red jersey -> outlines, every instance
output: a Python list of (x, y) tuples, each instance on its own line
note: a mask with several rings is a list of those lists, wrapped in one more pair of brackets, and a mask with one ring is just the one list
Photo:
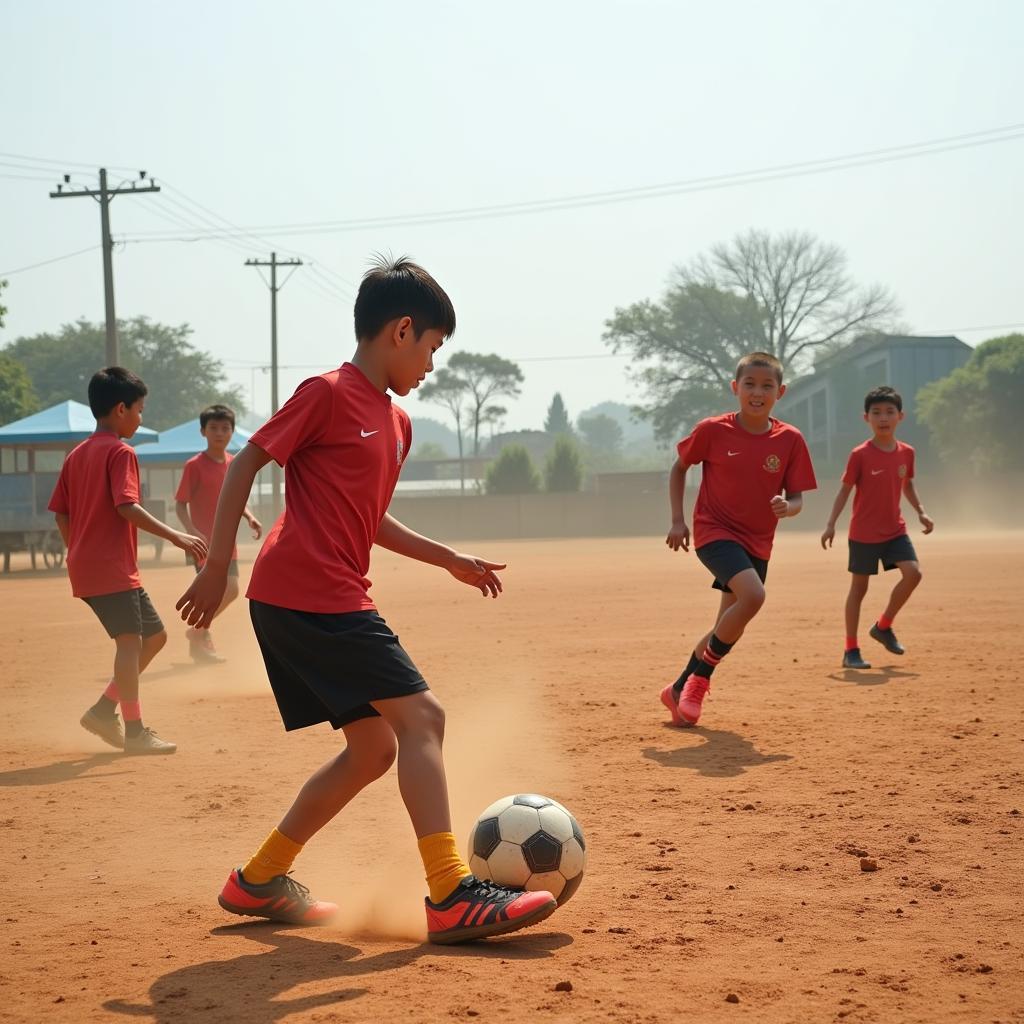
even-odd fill
[(359, 369), (347, 362), (339, 369), (304, 381), (284, 406), (250, 439), (285, 468), (286, 509), (270, 532), (256, 560), (247, 594), (249, 598), (299, 611), (338, 613), (375, 609), (368, 594), (370, 550), (391, 499), (411, 438), (411, 423), (406, 413), (392, 404), (390, 397), (376, 389)]
[(771, 507), (771, 499), (779, 494), (801, 492), (816, 489), (816, 480), (807, 446), (798, 428), (772, 418), (769, 432), (757, 435), (748, 432), (741, 426), (737, 412), (701, 420), (688, 437), (678, 443), (677, 449), (680, 461), (686, 466), (702, 464), (702, 480), (694, 509), (694, 546), (698, 548), (717, 540), (734, 540), (755, 557), (769, 559), (778, 521)]
[(885, 452), (869, 439), (852, 450), (842, 479), (843, 483), (856, 488), (849, 530), (849, 540), (865, 543), (881, 543), (907, 533), (906, 524), (901, 514), (901, 498), (905, 481), (913, 479), (915, 454), (913, 446), (897, 441), (895, 450)]
[[(187, 461), (175, 495), (175, 501), (189, 504), (189, 515), (196, 529), (208, 540), (212, 537), (216, 508), (220, 493), (229, 465), (234, 457), (225, 451), (225, 461), (217, 462), (202, 451)], [(237, 545), (233, 550), (232, 558), (238, 559)]]
[(140, 483), (137, 457), (134, 450), (111, 431), (98, 431), (70, 451), (64, 462), (48, 508), (69, 517), (68, 572), (74, 596), (79, 598), (96, 596), (139, 588), (141, 584), (137, 562), (137, 529), (117, 512), (117, 506), (140, 502)]

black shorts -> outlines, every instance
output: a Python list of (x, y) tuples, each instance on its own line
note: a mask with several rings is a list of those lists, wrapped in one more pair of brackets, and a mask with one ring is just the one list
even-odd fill
[(111, 638), (121, 635), (129, 634), (140, 635), (144, 638), (163, 632), (164, 626), (144, 588), (138, 588), (104, 595), (82, 598), (94, 611)]
[(728, 593), (732, 593), (727, 582), (737, 574), (747, 569), (754, 569), (762, 583), (765, 583), (768, 567), (768, 560), (759, 558), (753, 555), (735, 541), (722, 539), (710, 542), (695, 550), (696, 555), (715, 578), (712, 588)]
[[(232, 559), (228, 564), (226, 576), (238, 578), (239, 574), (238, 563), (236, 559)], [(187, 562), (192, 565), (196, 574), (201, 570), (202, 566), (193, 559), (190, 555), (186, 555)]]
[(894, 569), (899, 562), (917, 561), (916, 552), (908, 535), (903, 534), (885, 542), (870, 543), (848, 540), (849, 558), (848, 569), (850, 573), (861, 575), (877, 575), (879, 560), (886, 571)]
[(379, 715), (370, 702), (415, 694), (430, 688), (385, 621), (374, 610), (332, 614), (299, 611), (250, 600), (250, 614), (285, 729), (289, 731), (328, 721), (334, 730), (357, 720)]

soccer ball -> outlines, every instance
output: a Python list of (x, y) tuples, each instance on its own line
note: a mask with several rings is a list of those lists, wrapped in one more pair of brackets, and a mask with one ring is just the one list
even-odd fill
[(566, 808), (549, 798), (533, 794), (520, 794), (502, 798), (491, 805), (479, 816), (469, 839), (469, 867), (476, 876), (504, 886), (522, 887), (530, 891), (550, 891), (560, 906), (576, 892), (582, 880), (586, 861), (586, 845), (580, 826)]

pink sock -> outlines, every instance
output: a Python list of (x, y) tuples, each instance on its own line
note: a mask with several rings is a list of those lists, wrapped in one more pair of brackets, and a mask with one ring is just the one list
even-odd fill
[(892, 627), (893, 619), (884, 617), (884, 615), (879, 617), (877, 625), (878, 624), (879, 629), (883, 630), (887, 630)]
[(859, 645), (857, 637), (846, 637), (845, 644), (845, 651), (849, 652), (852, 650), (859, 649)]
[(105, 690), (103, 696), (116, 703), (119, 699), (117, 686), (115, 680), (112, 679)]
[(120, 706), (125, 722), (141, 721), (142, 716), (141, 711), (141, 701), (137, 699), (133, 701), (120, 700)]

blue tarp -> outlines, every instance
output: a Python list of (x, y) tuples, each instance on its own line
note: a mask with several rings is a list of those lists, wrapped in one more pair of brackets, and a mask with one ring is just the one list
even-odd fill
[[(157, 443), (142, 443), (138, 448), (137, 453), (140, 463), (149, 465), (163, 463), (182, 463), (206, 448), (206, 442), (200, 431), (198, 416), (161, 432)], [(237, 426), (227, 448), (228, 452), (236, 454), (245, 446), (251, 436), (249, 432)]]
[[(76, 443), (84, 440), (96, 430), (96, 421), (88, 406), (72, 400), (68, 400), (52, 407), (0, 427), (0, 446)], [(156, 441), (160, 436), (158, 432), (141, 426), (129, 443), (135, 445)]]

